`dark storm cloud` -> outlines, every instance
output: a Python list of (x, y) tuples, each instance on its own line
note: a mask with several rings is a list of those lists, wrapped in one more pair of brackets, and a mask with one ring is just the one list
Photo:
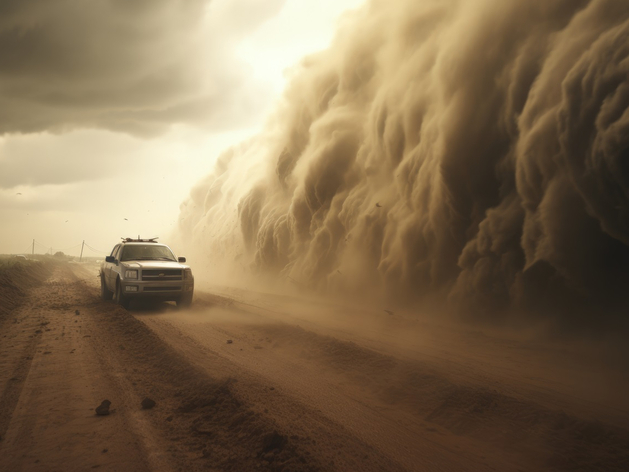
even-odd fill
[(233, 42), (276, 12), (284, 1), (265, 2), (264, 8), (251, 8), (252, 0), (236, 0), (226, 9), (219, 0), (211, 5), (205, 0), (135, 0), (131, 1), (111, 0), (76, 1), (72, 0), (4, 0), (0, 5), (0, 133), (27, 133), (47, 130), (62, 131), (77, 128), (102, 128), (144, 135), (158, 133), (171, 123), (187, 123), (219, 129), (245, 124), (264, 98), (258, 89), (247, 84), (248, 69), (232, 57)]
[(629, 279), (629, 3), (624, 0), (494, 1), (373, 0), (340, 32), (331, 50), (306, 59), (286, 95), (286, 104), (265, 136), (226, 154), (213, 175), (198, 185), (182, 208), (181, 225), (186, 234), (194, 234), (196, 247), (229, 257), (247, 258), (261, 273), (274, 273), (319, 289), (366, 297), (380, 294), (392, 303), (446, 302), (469, 313), (491, 316), (516, 309), (576, 317), (579, 308), (621, 306)]

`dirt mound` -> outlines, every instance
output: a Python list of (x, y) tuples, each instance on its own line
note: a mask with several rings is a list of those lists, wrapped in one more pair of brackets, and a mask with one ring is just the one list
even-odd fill
[(321, 466), (316, 461), (300, 451), (299, 444), (301, 438), (293, 436), (291, 440), (274, 429), (274, 425), (243, 403), (230, 391), (229, 380), (204, 395), (188, 397), (182, 404), (178, 412), (184, 413), (182, 419), (187, 422), (195, 440), (203, 447), (203, 457), (211, 460), (222, 470), (254, 470), (259, 467), (269, 470), (286, 470), (306, 472), (320, 470)]
[(0, 319), (5, 316), (20, 305), (25, 297), (29, 289), (39, 285), (49, 277), (52, 272), (54, 261), (27, 260), (15, 258), (5, 258), (0, 260)]

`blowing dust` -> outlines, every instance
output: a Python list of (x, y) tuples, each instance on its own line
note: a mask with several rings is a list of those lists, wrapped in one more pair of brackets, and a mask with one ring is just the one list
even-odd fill
[(516, 0), (508, 2), (485, 0), (373, 0), (344, 18), (330, 49), (305, 58), (294, 70), (282, 102), (263, 133), (224, 152), (212, 173), (200, 181), (180, 208), (179, 231), (189, 254), (221, 279), (251, 283), (252, 278), (281, 287), (305, 288), (328, 294), (383, 301), (388, 306), (437, 304), (474, 318), (497, 319), (516, 316), (567, 321), (574, 325), (607, 326), (625, 318), (629, 276), (629, 3), (624, 0)]

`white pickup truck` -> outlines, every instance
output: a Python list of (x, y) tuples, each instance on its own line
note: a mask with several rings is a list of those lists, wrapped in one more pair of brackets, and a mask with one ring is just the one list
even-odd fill
[(100, 266), (101, 296), (105, 301), (114, 298), (115, 302), (128, 309), (132, 299), (152, 299), (176, 302), (178, 307), (187, 307), (191, 305), (194, 288), (194, 280), (190, 266), (184, 264), (187, 260), (183, 257), (177, 258), (168, 246), (159, 243), (154, 239), (137, 239), (125, 238), (122, 242), (116, 245)]

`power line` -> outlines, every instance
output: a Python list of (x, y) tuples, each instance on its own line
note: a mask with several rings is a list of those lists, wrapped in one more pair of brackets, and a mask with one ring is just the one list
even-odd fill
[(47, 250), (49, 250), (50, 246), (45, 245), (35, 240), (34, 243), (39, 246), (46, 249)]
[(95, 248), (90, 245), (86, 242), (80, 243), (66, 248), (60, 249), (55, 248), (44, 244), (38, 241), (33, 239), (32, 243), (27, 246), (25, 253), (33, 252), (36, 247), (40, 249), (44, 249), (44, 253), (55, 252), (59, 252), (70, 251), (79, 247), (83, 245), (94, 252), (102, 254), (109, 254), (109, 251), (103, 251)]
[(103, 254), (108, 254), (108, 252), (106, 251), (102, 251), (94, 248), (87, 243), (85, 243), (85, 246), (95, 252)]
[(61, 251), (67, 251), (77, 248), (81, 246), (81, 243), (75, 245), (74, 246), (63, 249), (58, 249)]
[[(36, 245), (41, 248), (45, 249), (45, 253), (51, 252), (50, 253), (56, 252), (58, 251), (53, 251), (57, 248), (50, 246), (48, 246), (39, 242), (35, 240), (34, 241), (34, 245)], [(69, 248), (63, 249), (60, 251), (65, 251), (79, 246), (80, 244)]]

